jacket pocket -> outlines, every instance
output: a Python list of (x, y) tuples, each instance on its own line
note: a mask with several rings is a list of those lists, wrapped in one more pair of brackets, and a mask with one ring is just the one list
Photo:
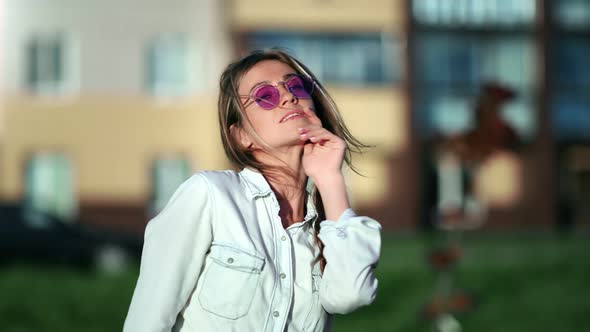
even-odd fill
[(260, 274), (264, 265), (264, 259), (241, 249), (225, 244), (213, 243), (210, 252), (209, 256), (211, 263), (203, 278), (203, 283), (198, 297), (201, 307), (205, 310), (222, 317), (230, 319), (237, 319), (247, 314), (253, 299), (259, 280)]

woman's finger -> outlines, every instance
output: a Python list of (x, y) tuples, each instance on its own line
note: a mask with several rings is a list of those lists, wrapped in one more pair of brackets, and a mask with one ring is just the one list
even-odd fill
[(323, 128), (321, 126), (313, 125), (314, 124), (299, 128), (298, 127), (298, 132), (299, 134), (308, 133), (314, 130), (321, 129)]
[(328, 141), (330, 142), (339, 143), (342, 141), (337, 136), (328, 131), (324, 129), (325, 130), (315, 130), (308, 133), (301, 134), (300, 137), (303, 141), (309, 140), (313, 143), (319, 143)]
[(309, 143), (304, 145), (304, 154), (310, 154), (313, 150), (313, 145), (315, 144)]
[(311, 137), (315, 136), (316, 137), (325, 137), (336, 138), (338, 137), (326, 129), (324, 128), (316, 128), (318, 129), (313, 129), (304, 132), (307, 136)]
[(326, 129), (321, 127), (310, 126), (306, 127), (300, 128), (303, 129), (298, 132), (303, 133), (304, 133), (312, 135), (318, 135), (324, 133), (329, 133), (333, 135), (333, 133)]
[(312, 129), (306, 128), (301, 128), (303, 129), (299, 130), (299, 134), (305, 136), (309, 137), (322, 135), (326, 133), (328, 133), (330, 132), (323, 128), (310, 128)]

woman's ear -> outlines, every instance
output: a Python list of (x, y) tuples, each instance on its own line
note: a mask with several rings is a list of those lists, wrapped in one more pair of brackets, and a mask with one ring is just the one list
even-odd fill
[(249, 136), (244, 129), (244, 128), (236, 126), (237, 125), (231, 125), (230, 128), (230, 132), (234, 140), (240, 144), (243, 148), (247, 150), (251, 148), (253, 144), (253, 143)]

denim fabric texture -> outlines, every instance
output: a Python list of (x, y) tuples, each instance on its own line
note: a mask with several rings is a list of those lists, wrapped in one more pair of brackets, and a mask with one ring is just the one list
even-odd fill
[[(124, 326), (124, 332), (177, 331), (235, 331), (310, 332), (329, 331), (331, 314), (345, 314), (374, 302), (378, 284), (373, 272), (379, 260), (381, 241), (381, 225), (369, 217), (357, 216), (351, 209), (345, 210), (337, 221), (319, 220), (311, 199), (307, 200), (305, 219), (284, 229), (279, 216), (279, 204), (267, 181), (260, 173), (250, 169), (239, 171), (207, 171), (197, 173), (179, 187), (165, 207), (146, 227), (140, 272)], [(328, 264), (322, 274), (319, 264), (311, 264), (319, 252), (313, 236), (313, 225), (316, 221), (321, 223), (319, 237), (324, 244), (324, 256)]]

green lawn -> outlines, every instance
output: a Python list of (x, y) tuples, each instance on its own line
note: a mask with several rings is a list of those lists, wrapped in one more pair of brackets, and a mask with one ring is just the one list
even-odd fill
[[(590, 252), (590, 235), (576, 235), (566, 238), (548, 234), (532, 234), (467, 234), (464, 238), (465, 256), (455, 270), (457, 284), (475, 295), (477, 303), (475, 310), (456, 316), (464, 331), (504, 331), (508, 332), (545, 331), (590, 331)], [(0, 332), (85, 331), (120, 331), (137, 276), (137, 266), (121, 276), (96, 275), (64, 269), (19, 266), (0, 270)], [(434, 240), (410, 235), (384, 236), (382, 256), (377, 272), (380, 284), (378, 297), (373, 305), (350, 315), (336, 317), (334, 332), (358, 331), (432, 331), (431, 322), (419, 316), (419, 311), (433, 293), (436, 277), (424, 258)]]

